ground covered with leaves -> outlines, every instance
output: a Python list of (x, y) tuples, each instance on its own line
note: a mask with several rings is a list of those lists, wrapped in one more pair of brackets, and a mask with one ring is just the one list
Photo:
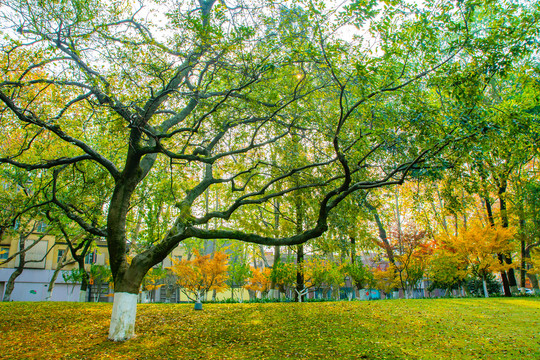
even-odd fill
[(540, 359), (540, 299), (497, 299), (457, 299), (308, 303), (240, 304), (204, 304), (204, 311), (193, 311), (193, 305), (161, 304), (139, 305), (136, 326), (137, 337), (124, 343), (114, 343), (106, 340), (112, 305), (99, 303), (0, 303), (0, 359), (271, 359)]

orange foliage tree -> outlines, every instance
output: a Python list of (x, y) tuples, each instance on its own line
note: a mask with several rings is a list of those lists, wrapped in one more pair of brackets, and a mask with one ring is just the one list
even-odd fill
[(197, 250), (194, 250), (194, 258), (191, 260), (186, 260), (178, 261), (173, 258), (173, 265), (169, 268), (178, 278), (177, 283), (181, 288), (181, 290), (190, 300), (200, 302), (205, 293), (211, 290), (216, 290), (216, 292), (221, 292), (227, 288), (226, 282), (227, 278), (228, 256), (222, 252), (217, 252), (213, 254), (213, 258), (210, 254), (202, 256)]
[(249, 291), (260, 292), (263, 296), (270, 290), (271, 286), (271, 280), (270, 276), (272, 269), (267, 267), (261, 270), (257, 268), (251, 267), (251, 276), (246, 284), (244, 288)]
[(443, 239), (443, 247), (452, 253), (456, 253), (468, 266), (469, 271), (474, 275), (481, 279), (483, 283), (485, 297), (489, 296), (487, 288), (486, 278), (488, 274), (495, 272), (507, 271), (513, 264), (501, 264), (496, 254), (512, 252), (514, 245), (511, 241), (516, 231), (512, 228), (484, 226), (480, 223), (476, 221), (471, 224), (467, 229), (463, 229), (458, 236), (449, 236)]

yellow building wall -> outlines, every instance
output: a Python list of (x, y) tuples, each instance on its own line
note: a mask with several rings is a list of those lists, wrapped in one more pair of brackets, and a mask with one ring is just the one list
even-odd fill
[[(26, 259), (40, 258), (44, 257), (43, 264), (28, 263), (26, 268), (33, 268), (49, 270), (56, 270), (58, 265), (59, 251), (63, 250), (68, 253), (66, 261), (74, 261), (70, 253), (67, 243), (57, 242), (55, 236), (51, 235), (46, 235), (34, 246), (27, 253)], [(5, 236), (0, 240), (0, 247), (9, 247), (9, 252), (8, 256), (11, 256), (19, 251), (19, 237), (15, 235)], [(108, 264), (108, 253), (103, 241), (99, 241), (96, 246), (91, 248), (90, 252), (95, 251), (97, 256), (95, 264), (104, 265)], [(2, 268), (14, 268), (18, 263), (18, 255), (15, 258), (0, 266)], [(25, 242), (27, 245), (40, 238), (42, 234), (36, 233), (28, 236)], [(70, 270), (78, 267), (77, 262), (64, 267), (63, 270)], [(90, 268), (91, 264), (86, 264), (85, 267)], [(35, 252), (38, 248), (42, 251)]]

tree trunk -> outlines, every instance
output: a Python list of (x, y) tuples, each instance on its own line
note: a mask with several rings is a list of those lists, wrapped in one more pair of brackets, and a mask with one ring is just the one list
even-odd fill
[[(279, 233), (279, 219), (280, 215), (279, 210), (280, 206), (279, 199), (276, 198), (274, 202), (274, 231), (276, 235)], [(271, 282), (269, 297), (275, 299), (280, 299), (280, 292), (276, 285), (275, 278)], [(274, 250), (273, 267), (280, 261), (280, 246), (274, 246)]]
[[(507, 184), (506, 183), (506, 177), (501, 182), (498, 192), (500, 208), (502, 224), (502, 228), (509, 228), (509, 223), (506, 203), (505, 196)], [(509, 285), (511, 292), (518, 292), (517, 282), (515, 276), (514, 268), (510, 268), (507, 273), (508, 275), (508, 279)], [(504, 260), (508, 265), (512, 265), (512, 259), (510, 254), (503, 254)]]
[(303, 245), (297, 245), (297, 271), (296, 284), (295, 301), (299, 302), (303, 302), (304, 292), (304, 271), (303, 267), (304, 259), (304, 249)]
[(356, 244), (355, 239), (354, 237), (350, 237), (351, 251), (351, 264), (353, 264), (354, 266), (356, 259)]
[(10, 276), (6, 285), (3, 300), (5, 302), (9, 302), (11, 299), (11, 295), (14, 289), (15, 281), (22, 273), (24, 269), (25, 261), (25, 253), (24, 249), (25, 245), (25, 237), (20, 236), (19, 241), (19, 252), (20, 250), (19, 259), (19, 263), (12, 274)]
[(80, 273), (81, 273), (82, 278), (81, 279), (81, 285), (79, 295), (79, 302), (86, 302), (88, 294), (89, 278), (88, 274), (85, 269), (84, 264), (84, 257), (80, 255), (77, 259), (78, 264)]
[(526, 275), (527, 269), (526, 258), (528, 257), (526, 254), (526, 238), (525, 219), (523, 201), (520, 201), (518, 207), (519, 228), (520, 244), (520, 253), (521, 257), (520, 270), (520, 286), (523, 292), (526, 284)]
[[(489, 223), (491, 227), (495, 227), (495, 224), (492, 209), (491, 204), (488, 198), (484, 196), (483, 200), (485, 205)], [(508, 279), (507, 274), (505, 271), (501, 271), (501, 276), (503, 284), (504, 295), (507, 297), (512, 297)], [(502, 264), (504, 263), (504, 255), (502, 254), (497, 254), (499, 262)]]
[(376, 208), (366, 201), (365, 204), (368, 209), (372, 214), (375, 220), (378, 227), (379, 237), (384, 247), (388, 257), (390, 263), (395, 264), (395, 262), (393, 250), (388, 240), (387, 234), (378, 213)]
[(56, 280), (60, 271), (60, 268), (57, 268), (53, 273), (53, 274), (49, 283), (49, 285), (47, 291), (47, 295), (45, 301), (51, 301), (54, 287)]
[(114, 300), (108, 339), (115, 341), (124, 341), (132, 338), (135, 334), (135, 323), (137, 302), (138, 294), (123, 292), (118, 292), (114, 294)]
[(520, 287), (525, 290), (526, 282), (526, 272), (527, 272), (526, 268), (525, 251), (526, 247), (525, 240), (523, 239), (522, 238), (520, 242), (521, 246), (521, 258), (520, 279)]
[(132, 263), (122, 278), (115, 279), (115, 288), (113, 310), (111, 317), (111, 322), (109, 332), (109, 340), (116, 341), (124, 341), (132, 338), (135, 334), (135, 324), (137, 301), (139, 292), (144, 276), (146, 272), (142, 266), (138, 266), (132, 262)]
[(64, 263), (65, 259), (67, 255), (67, 250), (63, 255), (52, 276), (48, 287), (46, 301), (51, 301), (52, 299), (52, 295), (56, 280), (60, 272), (66, 265), (74, 263), (73, 262), (73, 261), (66, 263)]
[[(271, 288), (269, 296), (271, 298), (279, 299), (280, 297), (280, 291), (276, 284), (275, 279), (272, 279), (271, 286)], [(280, 259), (280, 246), (274, 246), (274, 257), (273, 266), (275, 266), (279, 263)]]
[[(444, 229), (446, 234), (449, 234), (448, 229), (447, 221), (445, 215), (441, 212), (440, 216), (443, 229)], [(440, 193), (438, 185), (436, 185), (437, 196), (439, 201), (439, 206), (441, 210), (444, 209), (444, 206), (442, 202), (442, 198)], [(436, 209), (434, 202), (432, 200), (431, 204), (434, 211), (437, 215), (438, 211)]]
[(488, 298), (489, 296), (485, 275), (483, 276), (482, 277), (483, 289), (485, 298)]
[(6, 286), (3, 299), (4, 302), (8, 302), (11, 300), (11, 296), (12, 292), (14, 289), (14, 284), (17, 277), (22, 274), (23, 268), (20, 266), (15, 269), (15, 270), (11, 275), (8, 280), (6, 284)]
[[(296, 302), (302, 302), (304, 287), (304, 271), (303, 267), (304, 263), (304, 248), (302, 244), (297, 245), (297, 253), (296, 262), (297, 266), (296, 287), (295, 295), (294, 297)], [(301, 234), (303, 230), (304, 216), (304, 206), (301, 198), (298, 194), (295, 199), (296, 221), (296, 234)]]
[(534, 290), (535, 294), (540, 294), (540, 290), (539, 283), (537, 276), (534, 274), (527, 273), (527, 277), (528, 277)]

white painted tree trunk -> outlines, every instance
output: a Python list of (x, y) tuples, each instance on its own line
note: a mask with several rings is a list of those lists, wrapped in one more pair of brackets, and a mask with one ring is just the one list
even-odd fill
[(487, 283), (485, 279), (485, 277), (483, 277), (483, 287), (485, 299), (486, 298), (490, 297), (489, 296), (487, 285)]
[(85, 290), (86, 291), (81, 290), (79, 293), (79, 302), (86, 302), (87, 296), (87, 291)]
[(124, 292), (118, 292), (114, 294), (114, 300), (108, 339), (114, 341), (125, 341), (135, 336), (135, 324), (138, 295)]
[(296, 288), (294, 289), (295, 291), (298, 295), (298, 302), (302, 302), (302, 297), (308, 294), (309, 290), (310, 289), (305, 288), (301, 291), (299, 292)]

